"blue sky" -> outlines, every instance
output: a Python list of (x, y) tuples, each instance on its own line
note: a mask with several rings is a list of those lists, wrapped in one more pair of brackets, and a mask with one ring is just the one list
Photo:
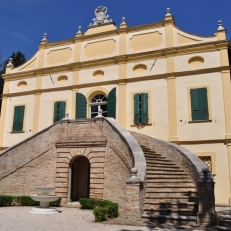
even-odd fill
[(44, 32), (48, 33), (48, 40), (51, 42), (72, 38), (77, 31), (78, 26), (82, 26), (84, 33), (87, 29), (87, 27), (94, 17), (94, 10), (100, 5), (107, 6), (109, 17), (115, 21), (117, 26), (119, 25), (123, 16), (125, 17), (129, 26), (133, 26), (155, 22), (162, 21), (167, 7), (171, 7), (171, 12), (174, 16), (178, 27), (188, 32), (204, 36), (209, 36), (213, 35), (217, 28), (217, 21), (221, 19), (223, 21), (223, 25), (227, 30), (227, 39), (231, 38), (231, 0), (196, 0), (192, 1), (188, 0), (116, 0), (59, 0), (0, 0), (0, 47), (2, 54), (2, 61), (8, 58), (13, 52), (20, 51), (24, 53), (28, 59), (37, 51), (39, 42), (42, 38)]

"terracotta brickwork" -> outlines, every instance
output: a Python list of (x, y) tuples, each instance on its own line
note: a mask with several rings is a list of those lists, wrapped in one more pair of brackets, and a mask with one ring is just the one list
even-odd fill
[(84, 156), (89, 160), (90, 166), (90, 175), (89, 198), (106, 199), (119, 203), (121, 212), (123, 210), (126, 198), (126, 186), (125, 182), (130, 176), (130, 170), (133, 165), (131, 154), (125, 142), (115, 130), (103, 119), (97, 120), (93, 119), (69, 121), (62, 121), (56, 124), (36, 135), (3, 153), (0, 157), (0, 194), (23, 195), (29, 195), (36, 192), (33, 186), (40, 185), (56, 185), (55, 193), (62, 197), (62, 204), (66, 204), (70, 200), (71, 182), (71, 166), (74, 160), (80, 156)]

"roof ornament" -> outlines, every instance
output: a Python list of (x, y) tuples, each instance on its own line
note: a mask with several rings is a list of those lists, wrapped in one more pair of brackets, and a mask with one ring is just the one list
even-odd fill
[(79, 25), (77, 34), (82, 34), (82, 27), (80, 26)]
[(170, 12), (170, 8), (167, 8), (166, 11), (166, 15), (164, 16), (171, 16), (172, 14)]
[(44, 33), (43, 38), (41, 41), (48, 41), (47, 38), (47, 33)]
[(122, 23), (119, 25), (126, 25), (126, 18), (124, 17), (122, 17)]
[(218, 22), (218, 29), (216, 30), (225, 30), (225, 29), (222, 25), (222, 21), (220, 19)]
[(98, 115), (94, 118), (103, 118), (104, 116), (103, 115), (103, 111), (104, 110), (100, 109), (98, 111)]
[(12, 64), (13, 60), (14, 59), (10, 58), (8, 64), (7, 63), (6, 67), (14, 67), (13, 62)]
[(89, 25), (90, 27), (95, 26), (101, 26), (101, 25), (114, 23), (111, 18), (110, 20), (108, 19), (110, 16), (105, 14), (107, 14), (107, 7), (103, 6), (97, 6), (99, 7), (95, 9), (95, 14), (96, 18), (91, 19), (93, 20), (93, 25), (91, 22)]

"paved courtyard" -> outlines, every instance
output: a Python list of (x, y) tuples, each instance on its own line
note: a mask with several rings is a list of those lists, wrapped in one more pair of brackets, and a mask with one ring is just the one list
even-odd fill
[[(84, 210), (72, 208), (61, 207), (57, 209), (61, 212), (57, 215), (40, 215), (30, 214), (31, 207), (0, 207), (0, 231), (43, 231), (47, 230), (52, 231), (146, 231), (157, 230), (168, 231), (183, 230), (181, 229), (167, 229), (155, 228), (141, 227), (118, 225), (114, 225), (94, 222), (94, 216), (92, 211)], [(220, 223), (231, 219), (231, 207), (224, 207), (222, 208), (217, 208)], [(219, 230), (231, 230), (231, 223), (226, 222), (225, 224), (226, 228), (218, 229)], [(199, 229), (186, 228), (185, 230), (197, 230)]]

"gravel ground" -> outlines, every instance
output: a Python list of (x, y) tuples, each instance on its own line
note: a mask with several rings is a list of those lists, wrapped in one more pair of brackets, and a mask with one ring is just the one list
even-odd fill
[(45, 230), (54, 231), (143, 231), (158, 230), (171, 231), (168, 229), (162, 229), (154, 228), (156, 229), (151, 229), (144, 227), (127, 226), (119, 225), (115, 225), (103, 224), (94, 222), (94, 216), (92, 212), (87, 210), (83, 210), (74, 208), (69, 208), (61, 207), (57, 209), (61, 212), (56, 215), (40, 215), (30, 214), (31, 207), (0, 207), (0, 231), (47, 231)]
[[(0, 207), (0, 231), (60, 231), (149, 231), (153, 230), (172, 231), (176, 231), (180, 229), (170, 229), (152, 228), (132, 226), (116, 225), (107, 224), (94, 222), (94, 216), (92, 211), (87, 210), (83, 210), (75, 208), (71, 208), (61, 207), (57, 209), (61, 212), (56, 215), (40, 215), (30, 214), (31, 207)], [(217, 208), (218, 219), (223, 223), (222, 219), (225, 219), (226, 224), (225, 226), (230, 228), (218, 230), (230, 230), (231, 224), (231, 207), (227, 208)], [(183, 230), (197, 230), (195, 229), (187, 228)]]

